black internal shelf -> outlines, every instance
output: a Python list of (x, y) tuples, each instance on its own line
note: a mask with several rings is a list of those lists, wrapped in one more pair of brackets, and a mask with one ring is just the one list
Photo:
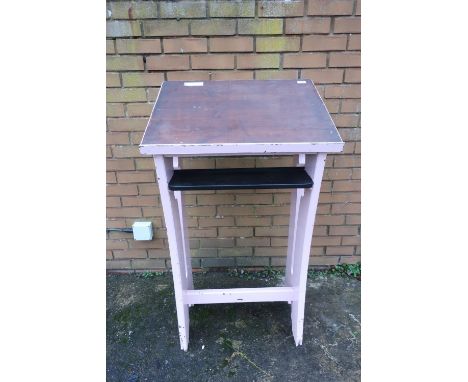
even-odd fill
[(175, 191), (210, 190), (251, 189), (267, 189), (310, 188), (314, 183), (303, 167), (273, 167), (271, 168), (244, 168), (222, 169), (204, 169), (182, 170), (175, 170), (173, 175), (169, 183), (169, 189)]

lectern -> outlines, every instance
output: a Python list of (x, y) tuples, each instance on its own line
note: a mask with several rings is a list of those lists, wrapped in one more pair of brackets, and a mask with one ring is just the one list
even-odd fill
[[(309, 80), (273, 80), (261, 81), (212, 81), (196, 82), (166, 81), (162, 85), (144, 134), (140, 147), (140, 153), (154, 156), (156, 172), (167, 231), (174, 283), (180, 343), (182, 349), (187, 351), (189, 339), (189, 307), (195, 304), (283, 301), (291, 303), (292, 330), (296, 346), (302, 344), (307, 273), (315, 216), (327, 153), (341, 152), (344, 144), (314, 84)], [(196, 190), (256, 189), (291, 189), (290, 221), (286, 268), (285, 286), (279, 287), (221, 289), (194, 289), (192, 275), (190, 252), (184, 209), (184, 191)], [(259, 156), (294, 155), (295, 167), (190, 170), (181, 168), (179, 158), (185, 156)]]

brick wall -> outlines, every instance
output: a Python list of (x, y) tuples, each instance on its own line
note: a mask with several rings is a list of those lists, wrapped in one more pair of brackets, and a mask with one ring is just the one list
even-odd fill
[[(310, 79), (314, 81), (346, 143), (342, 154), (328, 156), (319, 203), (310, 262), (314, 266), (358, 261), (360, 257), (360, 0), (234, 1), (163, 1), (107, 2), (107, 227), (130, 227), (135, 220), (151, 220), (155, 228), (155, 238), (150, 242), (134, 242), (130, 233), (109, 232), (107, 238), (107, 267), (113, 270), (146, 270), (170, 267), (168, 246), (152, 158), (139, 155), (138, 146), (160, 86), (163, 80), (286, 79)], [(186, 199), (193, 267), (226, 266), (281, 266), (285, 264), (289, 211), (289, 190), (244, 190), (188, 193)], [(292, 164), (292, 157), (265, 158), (246, 157), (242, 158), (185, 158), (182, 163), (184, 168), (286, 166)]]

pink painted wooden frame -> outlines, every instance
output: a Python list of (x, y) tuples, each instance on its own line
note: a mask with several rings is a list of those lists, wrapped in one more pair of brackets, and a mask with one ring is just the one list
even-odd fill
[[(291, 312), (292, 330), (296, 346), (302, 345), (307, 272), (315, 217), (325, 163), (326, 153), (319, 152), (312, 154), (299, 153), (296, 166), (304, 166), (314, 183), (314, 187), (307, 189), (296, 189), (291, 192), (291, 211), (286, 270), (286, 287), (221, 289), (213, 289), (195, 290), (193, 286), (189, 242), (187, 234), (183, 195), (180, 191), (170, 191), (168, 185), (174, 170), (180, 167), (178, 157), (166, 157), (162, 155), (154, 155), (156, 171), (167, 230), (174, 283), (180, 344), (182, 350), (187, 351), (189, 340), (189, 307), (195, 304), (228, 303), (271, 301), (288, 301), (291, 305)], [(234, 155), (240, 153), (223, 149), (222, 155)], [(265, 155), (265, 152), (255, 151), (255, 155)], [(214, 154), (214, 150), (210, 150), (210, 154)]]

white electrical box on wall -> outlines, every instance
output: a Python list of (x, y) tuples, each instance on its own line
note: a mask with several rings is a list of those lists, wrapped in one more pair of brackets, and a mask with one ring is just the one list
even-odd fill
[(134, 240), (152, 240), (153, 236), (152, 222), (134, 222), (132, 226), (133, 232)]

